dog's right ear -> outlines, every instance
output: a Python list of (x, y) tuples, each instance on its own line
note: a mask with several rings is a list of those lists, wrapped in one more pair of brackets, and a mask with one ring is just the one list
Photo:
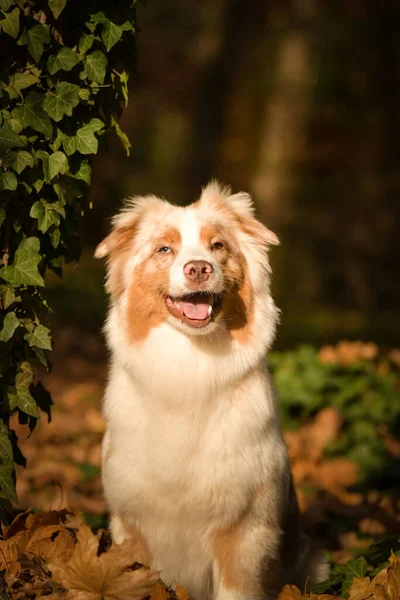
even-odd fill
[(103, 258), (109, 255), (115, 251), (119, 253), (129, 249), (133, 242), (134, 238), (138, 231), (141, 219), (147, 211), (153, 210), (159, 212), (161, 207), (165, 206), (165, 201), (153, 195), (147, 196), (138, 196), (127, 198), (121, 211), (112, 218), (112, 231), (97, 247), (94, 254), (94, 258)]
[(116, 232), (114, 231), (108, 235), (96, 248), (94, 255), (95, 258), (103, 258), (107, 256), (111, 253), (112, 248), (115, 247), (115, 236)]

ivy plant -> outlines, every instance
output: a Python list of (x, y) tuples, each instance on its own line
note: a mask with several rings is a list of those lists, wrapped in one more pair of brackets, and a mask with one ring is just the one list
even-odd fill
[(135, 67), (136, 53), (135, 37), (136, 27), (134, 2), (127, 0), (0, 0), (0, 177), (0, 500), (0, 520), (5, 520), (17, 498), (15, 488), (15, 463), (24, 464), (24, 459), (18, 449), (16, 436), (11, 426), (13, 416), (33, 429), (39, 417), (39, 407), (50, 416), (51, 397), (37, 378), (37, 366), (50, 367), (48, 352), (52, 349), (51, 333), (46, 324), (46, 314), (50, 309), (42, 294), (48, 268), (61, 276), (63, 264), (78, 260), (80, 251), (76, 216), (86, 208), (91, 181), (91, 161), (108, 131), (115, 130), (129, 155), (130, 143), (117, 121), (128, 100), (128, 73)]

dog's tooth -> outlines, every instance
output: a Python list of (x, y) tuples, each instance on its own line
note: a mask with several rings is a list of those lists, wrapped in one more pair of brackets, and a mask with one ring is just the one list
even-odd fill
[(212, 312), (213, 308), (211, 304), (208, 309), (208, 316), (210, 316)]
[(179, 311), (180, 309), (180, 303), (178, 302), (176, 302), (175, 305), (178, 309)]

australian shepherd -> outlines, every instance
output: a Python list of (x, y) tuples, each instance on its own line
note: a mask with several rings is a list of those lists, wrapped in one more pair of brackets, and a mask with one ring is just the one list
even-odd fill
[(111, 299), (105, 330), (111, 354), (111, 368), (103, 405), (108, 428), (104, 437), (102, 475), (106, 500), (110, 511), (112, 538), (116, 544), (133, 537), (141, 544), (141, 560), (159, 571), (167, 584), (181, 583), (196, 600), (247, 600), (276, 598), (285, 582), (300, 585), (326, 577), (326, 567), (302, 535), (286, 446), (282, 437), (276, 398), (266, 366), (265, 356), (273, 340), (279, 315), (270, 293), (270, 271), (268, 247), (279, 243), (276, 235), (255, 219), (250, 195), (232, 192), (213, 181), (203, 190), (199, 200), (183, 209), (154, 196), (132, 198), (114, 219), (111, 233), (97, 248), (95, 257), (108, 257), (106, 287)]

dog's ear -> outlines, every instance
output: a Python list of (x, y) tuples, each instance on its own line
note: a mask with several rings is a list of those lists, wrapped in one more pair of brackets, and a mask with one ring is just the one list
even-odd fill
[(231, 209), (240, 225), (241, 229), (254, 240), (263, 246), (272, 245), (279, 245), (279, 240), (275, 233), (270, 230), (254, 217), (255, 210), (251, 196), (247, 193), (241, 192), (232, 195), (230, 188), (222, 186), (219, 182), (212, 180), (203, 190), (201, 200), (217, 207), (223, 205), (227, 206)]
[(239, 220), (242, 231), (248, 235), (253, 239), (259, 244), (263, 246), (275, 245), (279, 245), (280, 241), (276, 234), (270, 230), (259, 221), (253, 217), (243, 217), (239, 219)]
[(125, 202), (123, 209), (112, 219), (112, 231), (97, 247), (94, 254), (95, 258), (103, 258), (115, 251), (120, 252), (129, 249), (139, 229), (140, 222), (146, 212), (153, 209), (159, 209), (166, 202), (152, 195), (150, 196), (140, 196), (128, 198)]

